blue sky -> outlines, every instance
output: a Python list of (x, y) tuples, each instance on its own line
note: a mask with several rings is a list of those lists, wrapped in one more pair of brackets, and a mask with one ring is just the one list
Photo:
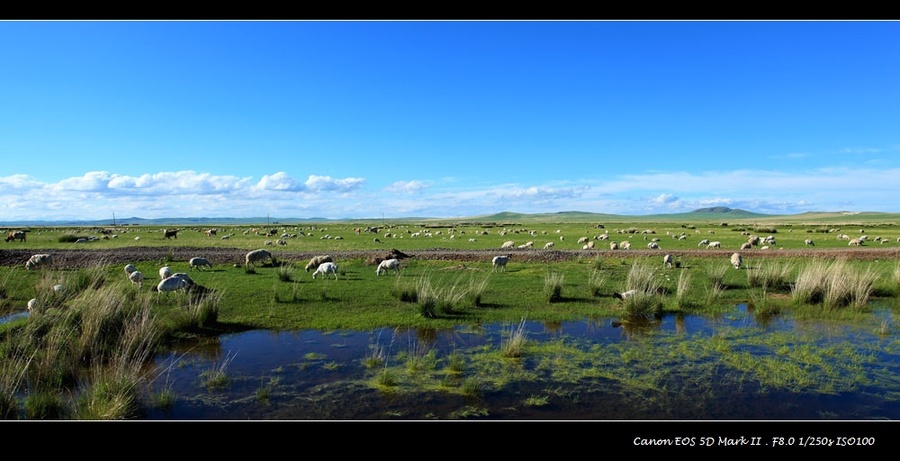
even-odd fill
[(0, 220), (190, 217), (375, 218), (478, 216), (503, 211), (527, 213), (577, 211), (634, 215), (683, 212), (713, 205), (777, 214), (813, 211), (900, 211), (900, 21), (2, 21), (0, 33)]

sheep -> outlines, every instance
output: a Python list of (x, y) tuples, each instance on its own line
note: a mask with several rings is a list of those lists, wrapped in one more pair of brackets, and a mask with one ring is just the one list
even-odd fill
[(208, 259), (200, 257), (194, 257), (189, 260), (190, 269), (192, 270), (196, 268), (200, 270), (204, 268), (212, 268), (212, 265)]
[(667, 268), (672, 268), (673, 266), (673, 256), (670, 254), (666, 254), (663, 258), (663, 262)]
[(619, 293), (617, 292), (613, 294), (614, 297), (620, 299), (627, 299), (633, 296), (637, 293), (637, 290), (633, 289), (623, 292)]
[(648, 249), (660, 249), (659, 243), (651, 241), (648, 245), (647, 244)]
[(187, 273), (174, 273), (169, 277), (177, 277), (183, 279), (187, 284), (187, 286), (191, 286), (195, 285), (195, 283), (190, 277)]
[(380, 262), (376, 270), (376, 275), (380, 275), (387, 272), (389, 270), (394, 270), (395, 274), (399, 274), (400, 270), (400, 259), (387, 259)]
[(740, 246), (740, 250), (748, 250), (752, 248), (752, 244), (749, 242), (745, 242)]
[(27, 303), (26, 307), (29, 312), (35, 311), (37, 309), (38, 301), (36, 298), (31, 298)]
[(173, 292), (179, 290), (186, 290), (188, 283), (186, 280), (180, 277), (171, 276), (160, 281), (157, 286), (157, 300), (159, 301), (160, 294), (164, 292), (166, 293), (166, 297), (168, 298), (169, 292)]
[(163, 229), (165, 239), (168, 239), (173, 238), (177, 239), (177, 234), (178, 230), (176, 229)]
[(545, 249), (550, 249), (554, 247), (554, 242), (548, 242), (542, 247)]
[(707, 245), (707, 249), (714, 248), (720, 248), (721, 246), (721, 242), (719, 241), (713, 241), (708, 244)]
[(267, 260), (270, 260), (275, 265), (275, 259), (273, 255), (268, 251), (264, 249), (259, 249), (248, 252), (245, 257), (245, 262), (248, 266), (257, 264), (258, 263), (263, 263)]
[(25, 268), (28, 270), (45, 267), (52, 264), (52, 256), (49, 254), (36, 254), (31, 256), (25, 264)]
[(159, 274), (160, 280), (166, 279), (167, 278), (171, 276), (172, 274), (171, 268), (168, 266), (164, 266), (159, 269)]
[(134, 271), (130, 272), (128, 276), (131, 282), (136, 285), (140, 288), (142, 287), (142, 283), (144, 278), (143, 275), (140, 271), (134, 270)]
[(26, 240), (26, 234), (24, 231), (18, 230), (20, 231), (13, 231), (9, 232), (7, 237), (6, 238), (6, 242), (14, 241), (19, 240), (17, 241), (25, 242)]
[(704, 239), (698, 242), (698, 247), (701, 246), (707, 245), (711, 242), (707, 239)]
[(322, 262), (316, 269), (312, 276), (315, 280), (318, 274), (322, 274), (326, 277), (329, 272), (333, 273), (336, 281), (338, 278), (337, 274), (338, 266), (333, 262)]
[(623, 250), (629, 250), (631, 247), (631, 242), (627, 240), (625, 240), (619, 244), (619, 248)]
[(492, 257), (492, 271), (506, 271), (507, 264), (510, 258), (511, 258), (511, 254), (508, 254), (504, 256), (503, 255)]
[(132, 273), (136, 271), (136, 267), (132, 264), (127, 264), (124, 266), (124, 270), (126, 274), (126, 275), (130, 275)]
[(862, 246), (864, 241), (864, 240), (857, 238), (853, 239), (852, 239), (848, 242), (848, 246)]
[(205, 231), (205, 235), (208, 237), (215, 236), (217, 233), (217, 229), (212, 228)]
[(503, 243), (500, 248), (503, 249), (510, 249), (514, 248), (515, 244), (514, 241), (507, 241)]
[(731, 256), (730, 260), (735, 269), (740, 269), (740, 268), (742, 264), (742, 256), (738, 253), (733, 253)]
[(815, 246), (815, 244), (813, 240), (811, 239), (807, 239), (804, 241), (805, 245), (810, 246)]
[(332, 257), (329, 255), (319, 255), (311, 258), (307, 265), (305, 267), (306, 272), (317, 269), (322, 263), (329, 262), (334, 262)]

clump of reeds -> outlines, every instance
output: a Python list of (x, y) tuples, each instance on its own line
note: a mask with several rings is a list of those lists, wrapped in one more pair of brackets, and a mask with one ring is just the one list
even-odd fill
[(846, 260), (841, 259), (828, 261), (817, 259), (804, 266), (799, 272), (792, 291), (793, 300), (803, 303), (816, 304), (822, 303), (824, 307), (831, 309), (845, 307), (860, 309), (866, 306), (871, 295), (874, 284), (878, 277), (876, 271), (870, 267), (863, 271), (859, 271), (849, 265)]
[(553, 271), (546, 274), (544, 278), (544, 293), (550, 303), (562, 300), (562, 291), (564, 279), (564, 274), (554, 271)]
[(730, 266), (720, 265), (712, 265), (707, 270), (707, 274), (713, 288), (714, 289), (719, 291), (724, 290), (725, 286), (724, 279), (727, 272)]
[(603, 287), (605, 286), (608, 276), (605, 272), (596, 268), (592, 268), (589, 273), (588, 280), (588, 285), (591, 291), (592, 296), (597, 297), (601, 296), (603, 292)]
[[(191, 298), (188, 304), (187, 309), (190, 324), (195, 327), (200, 328), (213, 324), (217, 322), (220, 306), (224, 293), (220, 291), (215, 291), (209, 290)], [(293, 300), (296, 300), (298, 296), (296, 292), (296, 284), (294, 284)]]
[(687, 300), (687, 296), (690, 290), (691, 280), (691, 276), (689, 272), (684, 270), (680, 271), (676, 282), (675, 299), (676, 306), (682, 307), (686, 305)]
[(448, 314), (453, 312), (454, 310), (468, 294), (468, 290), (462, 288), (459, 280), (447, 285), (437, 285), (433, 284), (430, 276), (422, 275), (416, 279), (415, 286), (415, 298), (419, 308), (420, 314), (429, 318), (434, 318), (439, 314)]
[(295, 269), (292, 263), (287, 263), (279, 266), (277, 270), (277, 275), (279, 279), (283, 282), (292, 282), (294, 279), (294, 275)]
[(525, 329), (525, 318), (517, 325), (519, 326), (512, 327), (503, 332), (502, 336), (506, 338), (506, 342), (501, 340), (500, 351), (503, 356), (513, 358), (521, 357), (524, 353), (525, 346), (527, 342), (527, 335)]
[(749, 287), (754, 288), (761, 288), (766, 291), (771, 290), (782, 290), (790, 287), (790, 276), (793, 270), (793, 262), (780, 262), (761, 264), (747, 267), (746, 272)]
[(487, 288), (489, 280), (489, 275), (477, 279), (474, 275), (469, 278), (467, 296), (473, 306), (478, 307), (483, 306), (482, 298)]
[(634, 262), (626, 277), (625, 291), (633, 291), (633, 294), (623, 299), (623, 304), (627, 317), (649, 319), (657, 316), (662, 311), (662, 286), (653, 267), (644, 262)]

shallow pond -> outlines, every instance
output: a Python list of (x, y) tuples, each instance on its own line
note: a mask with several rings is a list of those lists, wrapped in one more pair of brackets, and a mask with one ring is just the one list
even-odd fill
[(658, 322), (637, 325), (602, 319), (552, 324), (525, 321), (519, 324), (468, 326), (446, 331), (419, 330), (243, 332), (156, 355), (150, 393), (156, 395), (167, 390), (175, 399), (147, 411), (146, 420), (717, 420), (900, 420), (900, 342), (889, 313), (879, 314), (871, 325), (845, 325), (760, 318), (739, 304), (732, 313), (718, 317), (668, 316)]

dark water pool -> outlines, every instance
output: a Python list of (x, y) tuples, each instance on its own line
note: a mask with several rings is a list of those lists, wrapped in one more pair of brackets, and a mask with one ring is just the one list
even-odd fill
[[(158, 354), (150, 392), (171, 391), (174, 402), (148, 410), (146, 420), (699, 420), (900, 420), (900, 340), (888, 313), (872, 324), (854, 326), (760, 318), (739, 304), (733, 313), (713, 318), (694, 316), (671, 316), (647, 325), (621, 324), (612, 318), (550, 324), (529, 322), (462, 327), (447, 331), (381, 329), (373, 331), (250, 331)], [(524, 348), (519, 356), (505, 356), (504, 347), (524, 338)]]

